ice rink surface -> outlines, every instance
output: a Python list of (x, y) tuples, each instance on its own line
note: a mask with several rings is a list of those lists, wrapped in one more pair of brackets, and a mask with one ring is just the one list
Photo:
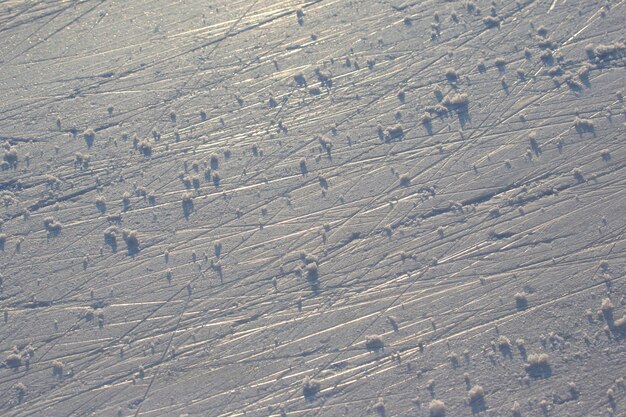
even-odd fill
[(156, 0), (1, 1), (0, 5), (0, 199), (0, 414), (4, 416), (451, 416), (626, 416), (626, 151), (626, 56), (626, 1), (548, 0), (491, 1), (395, 0), (234, 1)]

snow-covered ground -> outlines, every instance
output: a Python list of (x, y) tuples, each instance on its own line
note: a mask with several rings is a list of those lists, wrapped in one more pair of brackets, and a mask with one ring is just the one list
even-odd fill
[(0, 5), (0, 139), (2, 143), (0, 259), (1, 416), (624, 416), (626, 412), (626, 252), (625, 1), (549, 0), (490, 1), (418, 0), (254, 0), (4, 1)]

